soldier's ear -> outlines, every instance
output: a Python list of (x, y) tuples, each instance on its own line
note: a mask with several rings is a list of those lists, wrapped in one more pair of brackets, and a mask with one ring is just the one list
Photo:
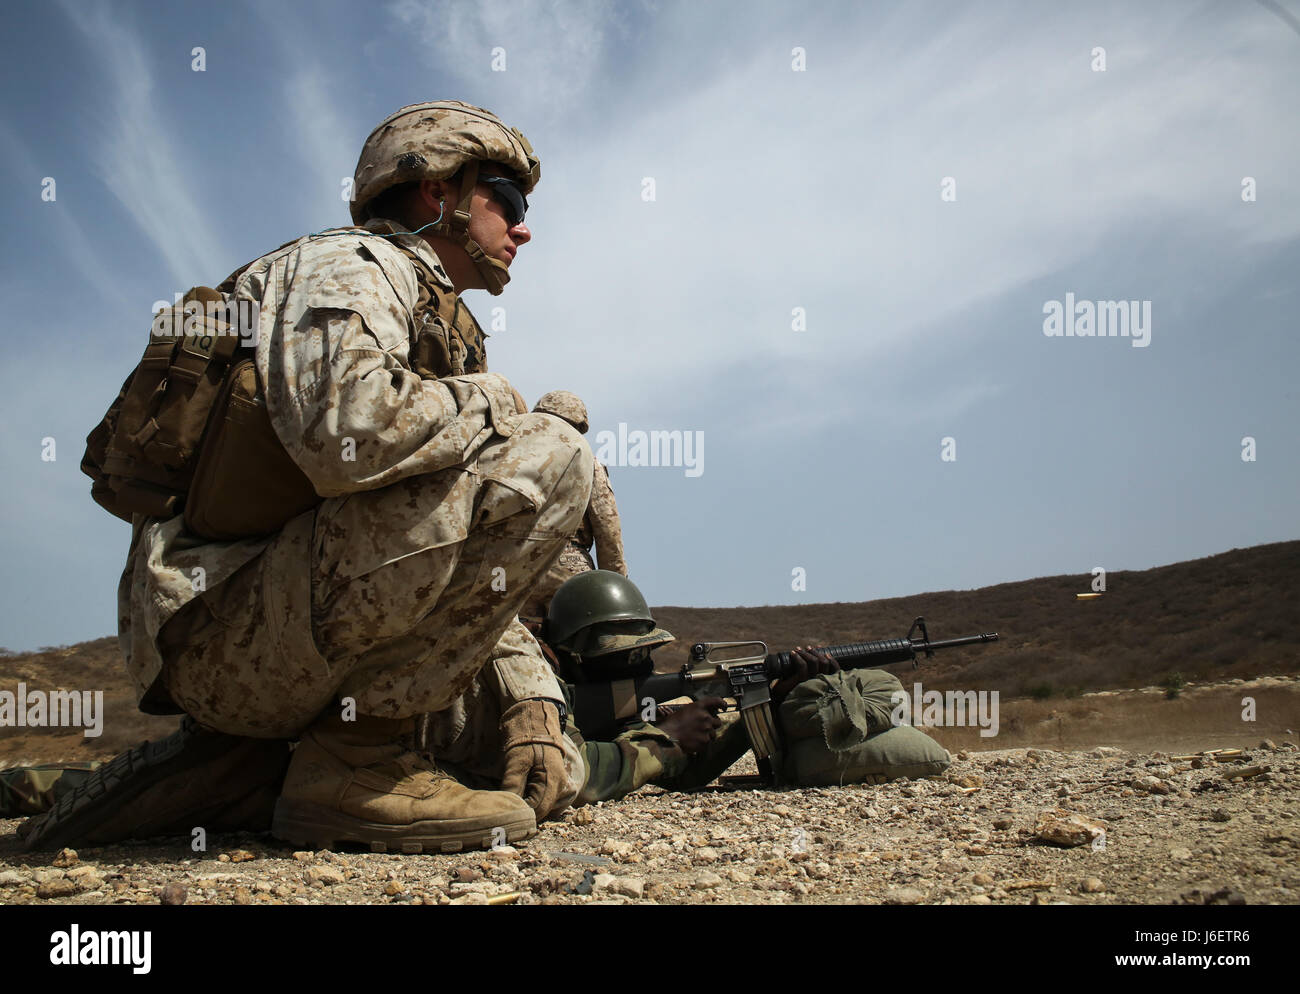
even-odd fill
[(415, 199), (420, 211), (436, 217), (440, 212), (440, 206), (447, 200), (456, 201), (457, 191), (453, 190), (451, 184), (448, 180), (426, 180), (420, 180)]

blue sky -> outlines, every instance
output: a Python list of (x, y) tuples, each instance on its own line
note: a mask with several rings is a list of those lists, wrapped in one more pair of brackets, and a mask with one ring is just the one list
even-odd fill
[[(6, 360), (0, 368), (0, 467), (5, 513), (0, 535), (0, 644), (17, 649), (110, 635), (128, 529), (93, 504), (78, 466), (85, 438), (142, 350), (153, 302), (206, 282), (297, 235), (346, 222), (342, 185), (370, 128), (403, 103), (455, 97), (492, 109), (527, 134), (544, 163), (524, 245), (505, 295), (466, 294), (483, 323), (505, 319), (490, 341), (490, 362), (531, 401), (550, 388), (570, 388), (588, 401), (593, 430), (703, 432), (704, 470), (611, 465), (633, 575), (653, 603), (716, 606), (851, 601), (1058, 574), (1142, 568), (1300, 536), (1298, 280), (1300, 269), (1300, 6), (1290, 3), (1049, 4), (649, 3), (102, 3), (7, 4), (3, 11), (4, 307)], [(1075, 299), (1151, 301), (1151, 339), (1046, 337), (1044, 304)], [(1255, 438), (1256, 461), (1241, 460), (1243, 437)], [(41, 199), (43, 178), (55, 178), (56, 200)], [(943, 438), (955, 440), (955, 462), (941, 459)], [(42, 439), (55, 439), (55, 460), (42, 460)], [(206, 71), (192, 70), (194, 47), (203, 47)]]

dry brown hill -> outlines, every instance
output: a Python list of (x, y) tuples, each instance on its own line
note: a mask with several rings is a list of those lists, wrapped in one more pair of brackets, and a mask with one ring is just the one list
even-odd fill
[(658, 608), (655, 618), (680, 639), (659, 657), (680, 666), (691, 642), (761, 639), (773, 650), (905, 636), (914, 616), (926, 616), (931, 638), (936, 640), (992, 631), (1000, 633), (1000, 641), (990, 646), (950, 650), (921, 663), (920, 678), (933, 688), (996, 689), (1005, 697), (1072, 695), (1084, 690), (1111, 689), (1157, 684), (1169, 678), (1207, 681), (1300, 671), (1300, 540), (1236, 550), (1197, 560), (1144, 570), (1108, 572), (1103, 597), (1079, 602), (1074, 595), (1091, 591), (1091, 576), (1078, 574), (1041, 578), (964, 591), (941, 591), (867, 602), (750, 608)]
[[(929, 688), (998, 689), (1004, 698), (1074, 696), (1081, 691), (1145, 686), (1176, 678), (1200, 683), (1300, 671), (1300, 611), (1296, 610), (1300, 573), (1300, 541), (1261, 546), (1147, 570), (1108, 573), (1106, 594), (1097, 600), (1078, 602), (1074, 594), (1089, 591), (1090, 576), (1080, 575), (1049, 577), (965, 591), (943, 591), (868, 602), (753, 608), (658, 608), (654, 614), (680, 640), (660, 654), (661, 669), (680, 665), (691, 641), (764, 640), (774, 649), (904, 636), (914, 615), (926, 616), (934, 640), (996, 630), (1002, 641), (983, 648), (951, 650), (923, 663), (916, 676)], [(114, 637), (69, 646), (0, 655), (0, 689), (13, 691), (20, 680), (30, 689), (104, 690), (105, 703), (104, 735), (94, 739), (68, 729), (0, 729), (0, 763), (106, 758), (143, 738), (165, 735), (175, 727), (175, 718), (151, 718), (137, 712)]]

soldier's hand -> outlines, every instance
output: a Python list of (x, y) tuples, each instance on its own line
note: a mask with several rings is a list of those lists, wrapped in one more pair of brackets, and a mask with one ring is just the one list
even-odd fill
[(518, 414), (524, 414), (529, 413), (529, 409), (524, 399), (517, 389), (511, 387)]
[(518, 702), (506, 711), (500, 722), (505, 754), (505, 772), (501, 788), (521, 796), (534, 811), (539, 822), (551, 814), (559, 797), (566, 789), (568, 777), (560, 740), (563, 735), (557, 706), (549, 700), (535, 699)]
[(686, 754), (695, 754), (705, 749), (722, 723), (715, 712), (727, 703), (720, 697), (709, 697), (683, 705), (669, 716), (656, 723), (656, 727), (668, 734), (675, 739)]
[(791, 659), (796, 663), (797, 669), (795, 673), (776, 682), (773, 686), (771, 692), (773, 703), (778, 704), (799, 684), (812, 677), (821, 674), (838, 672), (840, 668), (838, 663), (825, 652), (816, 652), (807, 648), (797, 648), (790, 651)]

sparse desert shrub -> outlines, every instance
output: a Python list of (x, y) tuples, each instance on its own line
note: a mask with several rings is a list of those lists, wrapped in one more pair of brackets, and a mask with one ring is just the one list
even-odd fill
[(1166, 677), (1160, 685), (1166, 689), (1166, 699), (1174, 699), (1178, 697), (1186, 682), (1181, 672), (1175, 672)]
[(1045, 700), (1053, 696), (1054, 688), (1050, 682), (1043, 683), (1036, 684), (1029, 686), (1029, 695), (1036, 700)]

